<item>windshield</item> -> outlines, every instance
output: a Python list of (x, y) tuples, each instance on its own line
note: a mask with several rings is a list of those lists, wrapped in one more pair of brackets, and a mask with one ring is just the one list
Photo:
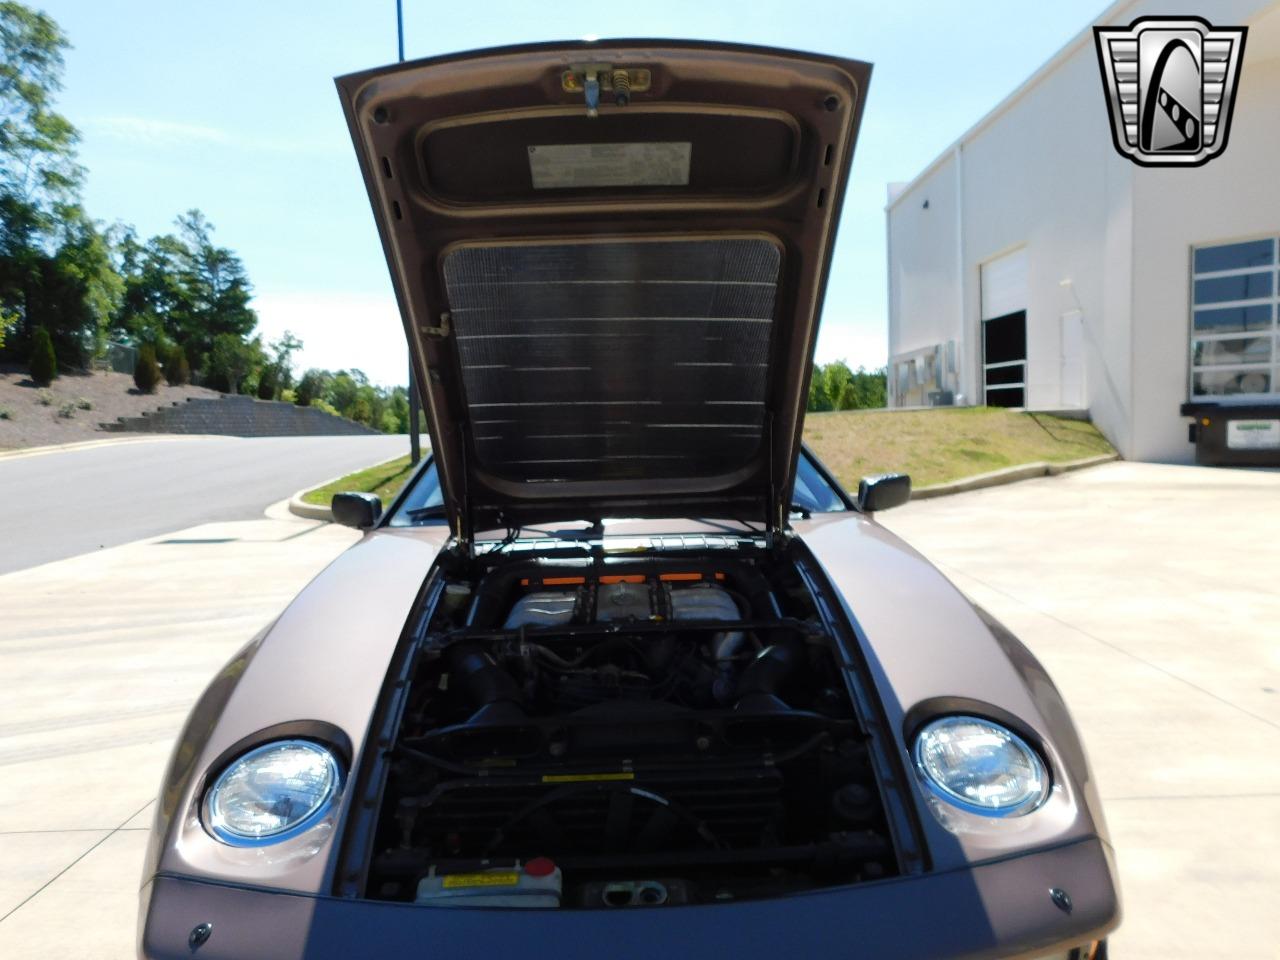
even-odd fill
[[(426, 466), (414, 479), (403, 501), (388, 521), (392, 527), (443, 523), (445, 519), (443, 509), (443, 496), (434, 460), (429, 460)], [(811, 513), (839, 512), (850, 508), (838, 489), (826, 478), (808, 451), (804, 451), (799, 461), (796, 482), (792, 499), (793, 507)]]

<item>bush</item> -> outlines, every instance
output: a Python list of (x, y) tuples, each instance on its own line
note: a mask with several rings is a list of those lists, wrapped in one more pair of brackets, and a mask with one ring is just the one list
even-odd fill
[(41, 386), (48, 386), (57, 375), (57, 359), (48, 330), (42, 326), (38, 326), (34, 331), (32, 343), (33, 347), (29, 365), (29, 371), (32, 381)]
[(76, 404), (73, 402), (66, 402), (60, 406), (57, 414), (59, 418), (69, 419), (73, 418), (76, 410)]
[(279, 377), (277, 369), (273, 363), (266, 366), (261, 370), (257, 386), (256, 395), (260, 400), (274, 400), (279, 386)]
[(161, 380), (161, 373), (153, 345), (146, 344), (141, 347), (134, 371), (134, 380), (137, 387), (141, 392), (147, 394), (154, 393)]
[(43, 389), (37, 392), (37, 402), (43, 406), (51, 406), (54, 401), (54, 396), (48, 389)]
[(92, 402), (88, 398), (80, 397), (75, 400), (75, 405), (78, 409), (87, 411), (92, 410), (93, 406)]
[(163, 367), (163, 371), (166, 382), (172, 386), (180, 386), (190, 383), (191, 377), (190, 365), (184, 349), (179, 346), (175, 346), (166, 352)]
[(11, 411), (6, 408), (0, 407), (0, 420), (11, 420), (13, 419)]

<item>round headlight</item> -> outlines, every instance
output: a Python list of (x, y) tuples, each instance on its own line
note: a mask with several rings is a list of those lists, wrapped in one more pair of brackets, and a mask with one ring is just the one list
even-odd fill
[(988, 816), (1001, 817), (1020, 815), (1036, 809), (1049, 793), (1050, 783), (1045, 765), (1036, 751), (1010, 730), (992, 721), (972, 716), (950, 716), (933, 721), (923, 728), (916, 739), (914, 754), (918, 770), (935, 794), (950, 803), (970, 812)]
[(231, 844), (248, 845), (278, 842), (301, 833), (315, 824), (330, 810), (341, 783), (340, 768), (332, 753), (318, 744), (300, 739), (275, 742), (253, 749), (236, 760), (221, 774), (206, 795), (204, 809), (206, 826), (218, 839)]

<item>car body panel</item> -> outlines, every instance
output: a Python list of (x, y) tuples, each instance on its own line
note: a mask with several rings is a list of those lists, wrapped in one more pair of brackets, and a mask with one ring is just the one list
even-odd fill
[[(144, 891), (145, 920), (139, 932), (141, 953), (152, 960), (190, 960), (189, 934), (197, 923), (211, 923), (212, 936), (196, 957), (268, 960), (311, 960), (438, 955), (455, 960), (489, 960), (515, 951), (566, 960), (732, 957), (858, 957), (903, 960), (1017, 960), (1058, 956), (1104, 936), (1119, 921), (1112, 854), (1100, 840), (1085, 840), (977, 867), (819, 891), (771, 900), (668, 908), (600, 910), (429, 909), (407, 904), (279, 894), (167, 877), (156, 878)], [(1054, 886), (1069, 891), (1071, 911), (1055, 906), (1048, 893)]]
[[(161, 872), (231, 882), (253, 881), (286, 890), (313, 893), (329, 888), (330, 843), (313, 850), (307, 841), (262, 848), (232, 847), (217, 841), (201, 826), (199, 810), (205, 787), (224, 765), (253, 743), (284, 736), (311, 736), (336, 746), (348, 770), (360, 752), (394, 652), (424, 580), (447, 533), (441, 526), (404, 532), (377, 531), (335, 558), (299, 595), (271, 626), (235, 655), (200, 698), (176, 744), (163, 781), (144, 868), (144, 879)], [(336, 813), (340, 823), (350, 791), (346, 791)]]
[[(540, 44), (469, 52), (352, 74), (337, 82), (395, 288), (441, 474), (448, 519), (457, 535), (505, 522), (612, 516), (739, 516), (783, 526), (830, 258), (871, 66), (846, 59), (758, 47), (662, 39)], [(518, 249), (576, 250), (618, 244), (619, 278), (589, 282), (611, 284), (738, 283), (701, 275), (691, 281), (627, 270), (647, 259), (637, 251), (673, 242), (741, 244), (759, 241), (776, 250), (773, 308), (749, 322), (726, 302), (723, 315), (706, 302), (691, 316), (668, 315), (636, 292), (619, 296), (634, 315), (592, 315), (572, 329), (593, 329), (602, 316), (643, 338), (641, 348), (625, 350), (611, 337), (581, 332), (529, 342), (530, 347), (571, 350), (576, 337), (594, 337), (571, 364), (495, 353), (511, 337), (532, 337), (529, 318), (512, 319), (517, 293), (499, 295), (493, 308), (458, 302), (460, 288), (506, 283), (508, 265), (492, 265), (487, 283), (452, 284), (450, 258), (476, 250), (498, 258)], [(548, 189), (538, 187), (531, 158), (537, 149), (673, 146), (692, 151), (685, 183)], [(591, 62), (647, 70), (653, 82), (623, 107), (603, 102), (596, 117), (588, 117), (583, 92), (566, 89), (563, 75)], [(738, 369), (765, 367), (759, 392), (740, 400), (702, 392), (734, 372), (738, 321), (770, 324), (766, 341)], [(739, 443), (740, 458), (693, 472), (687, 465), (727, 432), (707, 428), (701, 442), (685, 442), (727, 409), (750, 413), (755, 446)], [(526, 448), (521, 458), (494, 465), (490, 435), (524, 406), (544, 407), (537, 423), (574, 424), (576, 432), (519, 429), (506, 440)], [(699, 370), (676, 369), (654, 358), (673, 346), (699, 350)], [(619, 409), (629, 418), (654, 417), (653, 430), (614, 431)], [(706, 347), (707, 318), (736, 332), (716, 348)], [(556, 313), (536, 318), (541, 328), (570, 322)], [(637, 458), (664, 475), (640, 476), (631, 467)], [(646, 400), (676, 381), (680, 396)], [(591, 400), (563, 402), (577, 389)], [(763, 163), (754, 180), (742, 171)], [(661, 269), (680, 272), (678, 257)]]
[(1030, 816), (1000, 819), (964, 814), (918, 787), (913, 791), (934, 869), (950, 869), (1008, 855), (1015, 851), (1107, 835), (1098, 793), (1079, 737), (1058, 691), (1033, 655), (999, 624), (984, 615), (932, 564), (892, 533), (862, 514), (827, 514), (794, 523), (799, 536), (825, 572), (853, 627), (901, 756), (910, 757), (913, 736), (921, 721), (946, 713), (977, 713), (1010, 725), (1040, 749), (1048, 761), (1055, 785), (1047, 801)]

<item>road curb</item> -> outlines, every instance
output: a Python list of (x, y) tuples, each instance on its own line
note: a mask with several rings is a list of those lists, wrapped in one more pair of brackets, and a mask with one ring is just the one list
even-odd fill
[[(356, 471), (350, 470), (340, 475), (335, 476), (304, 489), (297, 491), (288, 501), (288, 509), (291, 514), (307, 519), (333, 522), (333, 517), (329, 506), (306, 503), (303, 498), (307, 494), (319, 488), (334, 482)], [(359, 469), (370, 469), (398, 459), (406, 454), (399, 454), (381, 461), (377, 461)], [(429, 445), (423, 444), (422, 453), (424, 457), (429, 453)]]
[(911, 495), (912, 500), (923, 500), (1002, 485), (1045, 476), (1056, 476), (1064, 473), (1091, 467), (1120, 459), (1118, 453), (1110, 453), (1069, 461), (1052, 463), (1044, 462), (1033, 462), (973, 476), (949, 483), (939, 484), (913, 489)]

